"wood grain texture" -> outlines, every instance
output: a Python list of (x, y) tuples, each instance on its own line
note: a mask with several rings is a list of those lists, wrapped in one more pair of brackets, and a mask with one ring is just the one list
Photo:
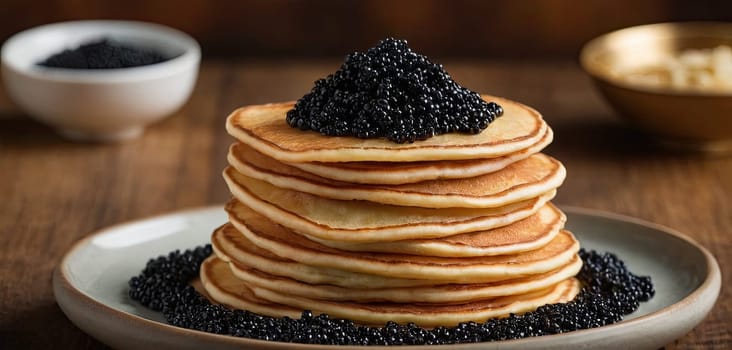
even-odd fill
[(574, 57), (583, 43), (602, 33), (629, 26), (659, 22), (701, 20), (732, 21), (732, 2), (725, 0), (686, 1), (680, 0), (598, 0), (594, 1), (550, 0), (517, 1), (505, 0), (370, 0), (350, 1), (328, 0), (187, 0), (184, 7), (176, 0), (139, 0), (117, 1), (82, 0), (3, 0), (0, 15), (0, 41), (21, 30), (51, 22), (86, 19), (130, 19), (156, 22), (177, 28), (190, 34), (200, 41), (206, 55), (249, 57), (319, 57), (326, 55), (342, 57), (343, 53), (372, 46), (379, 39), (390, 36), (408, 39), (413, 47), (432, 56), (449, 57)]
[[(224, 117), (235, 108), (242, 105), (295, 99), (308, 91), (313, 81), (338, 67), (335, 61), (308, 61), (242, 62), (213, 61), (204, 64), (194, 95), (184, 108), (173, 116), (149, 128), (142, 138), (128, 143), (105, 145), (72, 143), (57, 137), (53, 131), (26, 118), (0, 92), (0, 237), (0, 342), (2, 349), (101, 349), (106, 347), (86, 335), (68, 321), (54, 301), (51, 289), (51, 271), (74, 242), (104, 226), (165, 212), (226, 201), (229, 196), (220, 174), (231, 139), (224, 131)], [(564, 162), (569, 177), (559, 192), (557, 203), (594, 208), (640, 217), (685, 232), (710, 249), (720, 262), (724, 281), (732, 281), (732, 232), (732, 157), (703, 157), (675, 154), (656, 149), (648, 137), (619, 123), (592, 88), (591, 84), (572, 61), (551, 63), (450, 61), (442, 62), (458, 81), (473, 89), (522, 101), (540, 110), (557, 133), (548, 153)], [(732, 349), (732, 289), (724, 285), (716, 307), (701, 325), (665, 349)]]

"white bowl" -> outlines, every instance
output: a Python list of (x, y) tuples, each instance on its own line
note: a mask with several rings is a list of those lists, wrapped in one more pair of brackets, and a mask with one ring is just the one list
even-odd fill
[[(6, 41), (2, 47), (2, 73), (6, 88), (11, 98), (30, 116), (55, 128), (63, 135), (78, 140), (111, 141), (134, 138), (142, 134), (145, 126), (173, 113), (186, 102), (195, 84), (200, 60), (200, 47), (195, 40), (183, 32), (157, 24), (128, 21), (93, 20), (55, 23), (37, 27), (18, 33)], [(174, 57), (163, 62), (145, 66), (114, 69), (62, 69), (39, 66), (38, 63), (52, 55), (88, 42), (107, 38), (137, 47), (156, 50), (166, 57)]]

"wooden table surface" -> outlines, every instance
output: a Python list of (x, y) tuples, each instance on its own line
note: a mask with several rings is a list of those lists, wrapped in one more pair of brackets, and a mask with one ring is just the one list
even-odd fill
[[(314, 80), (337, 68), (337, 61), (243, 61), (208, 61), (203, 64), (196, 89), (187, 105), (175, 115), (150, 127), (141, 139), (119, 144), (84, 144), (69, 142), (57, 136), (52, 130), (26, 118), (0, 89), (0, 266), (0, 348), (97, 349), (106, 347), (77, 329), (59, 309), (52, 294), (51, 274), (65, 252), (78, 240), (100, 228), (125, 221), (188, 208), (223, 202), (230, 196), (220, 174), (225, 165), (225, 153), (232, 140), (224, 131), (224, 118), (237, 106), (295, 99), (307, 91)], [(732, 157), (703, 157), (658, 151), (647, 137), (620, 124), (574, 62), (486, 62), (442, 61), (457, 81), (475, 90), (513, 98), (539, 109), (556, 132), (555, 141), (546, 151), (565, 163), (569, 176), (557, 195), (556, 203), (600, 209), (639, 217), (685, 232), (711, 250), (722, 268), (723, 281), (732, 281)], [(732, 289), (725, 285), (714, 309), (701, 325), (665, 349), (732, 349)]]

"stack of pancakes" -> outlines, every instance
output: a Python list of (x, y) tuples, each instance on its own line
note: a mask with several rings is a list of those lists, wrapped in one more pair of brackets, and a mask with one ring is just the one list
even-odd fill
[(224, 176), (234, 198), (226, 205), (230, 221), (212, 233), (214, 253), (201, 267), (201, 278), (206, 292), (216, 302), (266, 315), (298, 317), (304, 309), (369, 325), (413, 322), (422, 327), (447, 326), (529, 311), (542, 305), (572, 300), (580, 288), (574, 277), (583, 265), (577, 254), (580, 246), (571, 233), (563, 229), (566, 216), (550, 202), (567, 174), (560, 162), (539, 152), (552, 141), (552, 132), (537, 111), (515, 102), (491, 96), (483, 97), (504, 107), (504, 114), (478, 135), (446, 134), (410, 144), (397, 144), (381, 139), (329, 137), (288, 127), (284, 118), (292, 103), (252, 106), (239, 109), (227, 118), (227, 131), (239, 141), (230, 148)]

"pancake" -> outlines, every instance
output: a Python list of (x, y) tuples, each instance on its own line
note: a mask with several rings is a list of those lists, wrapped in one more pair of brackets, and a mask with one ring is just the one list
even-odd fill
[(242, 263), (273, 276), (281, 276), (299, 280), (305, 283), (316, 284), (325, 284), (349, 288), (384, 288), (407, 287), (430, 285), (435, 285), (434, 281), (426, 280), (406, 279), (352, 272), (330, 268), (305, 265), (290, 259), (281, 257), (258, 247), (250, 241), (230, 224), (226, 224), (215, 231), (211, 239), (211, 244), (216, 255), (221, 259), (228, 262), (232, 261)]
[(490, 318), (505, 316), (511, 313), (520, 313), (534, 310), (539, 306), (551, 303), (565, 302), (574, 298), (580, 288), (579, 282), (573, 278), (567, 279), (548, 288), (524, 294), (492, 298), (462, 303), (442, 304), (418, 303), (390, 303), (386, 302), (360, 303), (337, 301), (336, 302), (295, 296), (249, 284), (235, 277), (226, 263), (212, 256), (204, 262), (201, 269), (201, 279), (206, 292), (216, 301), (234, 308), (243, 309), (269, 316), (298, 318), (301, 310), (312, 310), (314, 314), (326, 313), (335, 318), (343, 318), (367, 325), (382, 325), (389, 321), (401, 323), (413, 322), (421, 327), (449, 326), (468, 321), (482, 322)]
[(546, 289), (525, 294), (500, 297), (457, 304), (386, 303), (371, 303), (337, 302), (299, 297), (285, 294), (271, 290), (254, 286), (251, 289), (257, 297), (278, 303), (298, 308), (317, 310), (321, 313), (327, 313), (333, 317), (349, 319), (362, 324), (384, 324), (390, 321), (403, 324), (411, 322), (422, 327), (455, 326), (459, 323), (468, 321), (483, 322), (491, 318), (500, 317), (532, 311), (540, 306), (548, 304), (563, 303), (571, 300), (579, 293), (580, 285), (576, 279), (570, 278)]
[(344, 200), (362, 200), (385, 204), (434, 208), (449, 208), (453, 207), (476, 208), (497, 207), (538, 196), (560, 186), (566, 175), (565, 169), (557, 160), (542, 154), (535, 154), (507, 166), (502, 170), (475, 177), (444, 180), (430, 180), (412, 184), (394, 185), (371, 185), (355, 184), (332, 180), (308, 173), (268, 157), (243, 144), (233, 144), (228, 155), (228, 162), (241, 174), (267, 182), (279, 188), (301, 191), (325, 198)]
[(457, 257), (502, 255), (507, 254), (513, 254), (539, 248), (552, 240), (564, 226), (567, 217), (551, 203), (547, 203), (534, 214), (529, 217), (506, 226), (484, 231), (471, 232), (450, 236), (432, 239), (420, 239), (389, 242), (358, 243), (324, 240), (312, 236), (308, 238), (324, 245), (342, 250), (396, 253), (430, 256)]
[(245, 282), (233, 277), (226, 263), (214, 256), (210, 256), (201, 264), (199, 276), (204, 289), (211, 299), (218, 303), (259, 314), (280, 317), (287, 316), (293, 318), (299, 318), (302, 312), (302, 310), (293, 307), (271, 302), (256, 296), (249, 288)]
[(368, 324), (384, 324), (390, 321), (403, 324), (412, 322), (422, 327), (454, 326), (459, 323), (468, 321), (483, 322), (491, 318), (502, 317), (532, 311), (543, 305), (570, 301), (578, 294), (581, 287), (579, 282), (573, 277), (546, 289), (519, 295), (506, 296), (463, 303), (449, 304), (397, 303), (371, 303), (337, 302), (299, 297), (255, 286), (250, 287), (256, 296), (270, 301), (302, 309), (313, 309), (320, 313), (327, 313), (333, 317), (349, 319), (359, 323)]
[(283, 226), (276, 224), (244, 206), (234, 208), (227, 206), (230, 216), (230, 223), (250, 241), (261, 248), (307, 265), (332, 268), (354, 272), (411, 279), (422, 279), (442, 281), (472, 281), (473, 283), (498, 279), (516, 278), (521, 276), (546, 272), (561, 267), (573, 259), (579, 249), (579, 244), (570, 232), (564, 230), (545, 246), (535, 250), (509, 255), (453, 258), (420, 256), (403, 254), (358, 252), (344, 251), (328, 247), (308, 239)]
[(539, 142), (546, 132), (547, 126), (542, 117), (536, 110), (522, 104), (502, 98), (490, 96), (482, 96), (489, 101), (494, 101), (503, 107), (504, 113), (479, 134), (470, 134), (448, 133), (410, 144), (399, 144), (383, 139), (361, 139), (353, 137), (325, 137), (316, 132), (310, 131), (305, 132), (289, 126), (285, 120), (287, 111), (293, 108), (294, 102), (249, 106), (238, 109), (228, 116), (226, 124), (227, 131), (238, 140), (267, 155), (282, 162), (342, 162), (365, 161), (399, 162), (490, 158), (515, 153)]
[(463, 160), (443, 161), (387, 162), (343, 162), (333, 163), (317, 162), (287, 163), (289, 165), (310, 173), (329, 179), (351, 183), (372, 184), (403, 184), (430, 180), (475, 177), (500, 170), (515, 162), (526, 158), (531, 155), (539, 152), (551, 143), (554, 135), (550, 127), (539, 142), (525, 149), (499, 157)]
[(264, 216), (301, 233), (327, 240), (359, 242), (434, 238), (481, 230), (486, 230), (507, 225), (530, 216), (553, 197), (557, 191), (552, 190), (538, 197), (495, 208), (447, 208), (435, 209), (387, 205), (364, 201), (349, 201), (329, 199), (302, 192), (282, 189), (265, 182), (241, 174), (230, 167), (224, 171), (224, 177), (232, 194), (235, 198)]
[(301, 282), (294, 279), (270, 275), (235, 262), (228, 262), (233, 275), (249, 284), (276, 291), (287, 291), (287, 294), (316, 299), (335, 301), (371, 302), (424, 303), (453, 303), (485, 299), (511, 295), (522, 294), (550, 287), (577, 274), (583, 265), (580, 258), (576, 256), (568, 264), (555, 270), (540, 274), (500, 282), (467, 284), (446, 284), (431, 286), (369, 289), (353, 288), (347, 288), (329, 285), (315, 285)]

